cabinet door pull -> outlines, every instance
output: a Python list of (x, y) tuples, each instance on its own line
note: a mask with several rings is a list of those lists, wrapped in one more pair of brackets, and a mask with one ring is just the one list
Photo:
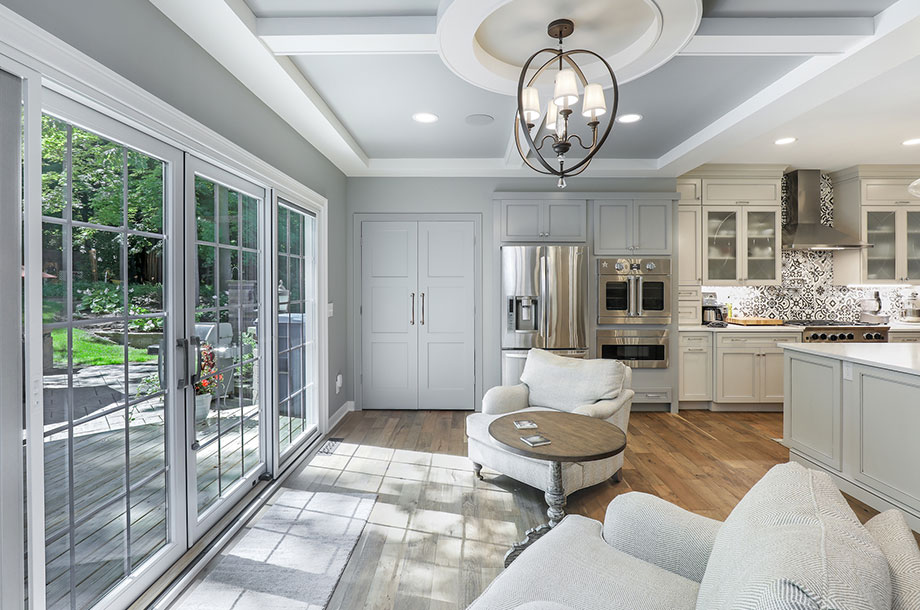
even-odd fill
[(411, 314), (410, 325), (415, 325), (415, 292), (410, 293), (411, 303), (410, 310)]
[(703, 352), (706, 350), (703, 348), (696, 348), (690, 347), (692, 348), (688, 348), (687, 351), (694, 352)]
[(425, 294), (423, 291), (420, 295), (421, 299), (421, 311), (420, 324), (423, 325), (425, 324)]

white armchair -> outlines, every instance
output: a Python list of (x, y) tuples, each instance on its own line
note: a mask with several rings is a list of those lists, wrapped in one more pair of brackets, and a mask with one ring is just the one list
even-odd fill
[[(477, 476), (482, 479), (481, 471), (484, 466), (544, 491), (548, 488), (548, 470), (545, 462), (513, 454), (498, 446), (489, 435), (488, 427), (496, 418), (509, 413), (543, 410), (565, 411), (606, 420), (626, 432), (634, 393), (631, 387), (631, 369), (618, 361), (608, 360), (581, 360), (561, 357), (545, 351), (534, 349), (529, 352), (520, 384), (513, 386), (501, 386), (490, 389), (483, 398), (482, 412), (469, 415), (467, 421), (468, 453)], [(623, 453), (606, 459), (579, 463), (564, 463), (562, 468), (563, 486), (566, 495), (609, 479), (620, 481)]]

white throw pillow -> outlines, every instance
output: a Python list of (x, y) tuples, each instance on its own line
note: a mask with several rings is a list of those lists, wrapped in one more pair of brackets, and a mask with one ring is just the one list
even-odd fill
[(555, 409), (570, 412), (581, 406), (616, 398), (622, 389), (626, 368), (621, 362), (606, 359), (586, 360), (559, 356), (545, 350), (531, 349), (528, 355), (520, 380), (528, 386), (530, 405)]
[(893, 597), (892, 610), (920, 610), (920, 549), (909, 527), (900, 511), (891, 508), (866, 522), (866, 528), (881, 547), (888, 561), (892, 583)]

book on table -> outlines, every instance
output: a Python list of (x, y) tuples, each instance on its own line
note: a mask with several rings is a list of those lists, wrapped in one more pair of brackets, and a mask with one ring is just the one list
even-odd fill
[(515, 420), (513, 423), (517, 430), (527, 429), (535, 429), (538, 427), (537, 423), (531, 420)]
[(539, 434), (534, 434), (532, 435), (519, 437), (526, 444), (532, 447), (535, 447), (547, 445), (551, 443), (551, 441), (545, 437)]

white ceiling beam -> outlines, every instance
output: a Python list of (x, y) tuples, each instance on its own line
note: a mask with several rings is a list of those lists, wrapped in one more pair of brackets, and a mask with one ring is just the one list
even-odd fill
[[(523, 164), (519, 167), (509, 167), (504, 158), (382, 159), (371, 159), (366, 168), (351, 175), (358, 177), (466, 177), (474, 178), (493, 177), (541, 177), (547, 180), (547, 184), (555, 184), (554, 176), (541, 176)], [(665, 175), (658, 169), (658, 159), (617, 159), (595, 158), (582, 176), (586, 178), (630, 177), (641, 177)]]
[(343, 172), (348, 175), (367, 166), (367, 156), (335, 114), (289, 58), (275, 56), (255, 35), (256, 18), (243, 0), (150, 0), (153, 4)]
[(698, 31), (679, 54), (684, 55), (709, 56), (717, 55), (762, 55), (773, 56), (842, 54), (875, 33), (875, 24), (873, 18), (703, 18)]
[(920, 56), (920, 3), (915, 0), (900, 0), (874, 18), (875, 33), (844, 54), (813, 57), (659, 158), (659, 167), (668, 175), (678, 176), (727, 153), (741, 144), (763, 135), (894, 68)]
[(437, 24), (435, 16), (412, 16), (384, 17), (263, 18), (257, 19), (255, 31), (268, 48), (278, 55), (432, 54), (438, 52), (436, 29)]

